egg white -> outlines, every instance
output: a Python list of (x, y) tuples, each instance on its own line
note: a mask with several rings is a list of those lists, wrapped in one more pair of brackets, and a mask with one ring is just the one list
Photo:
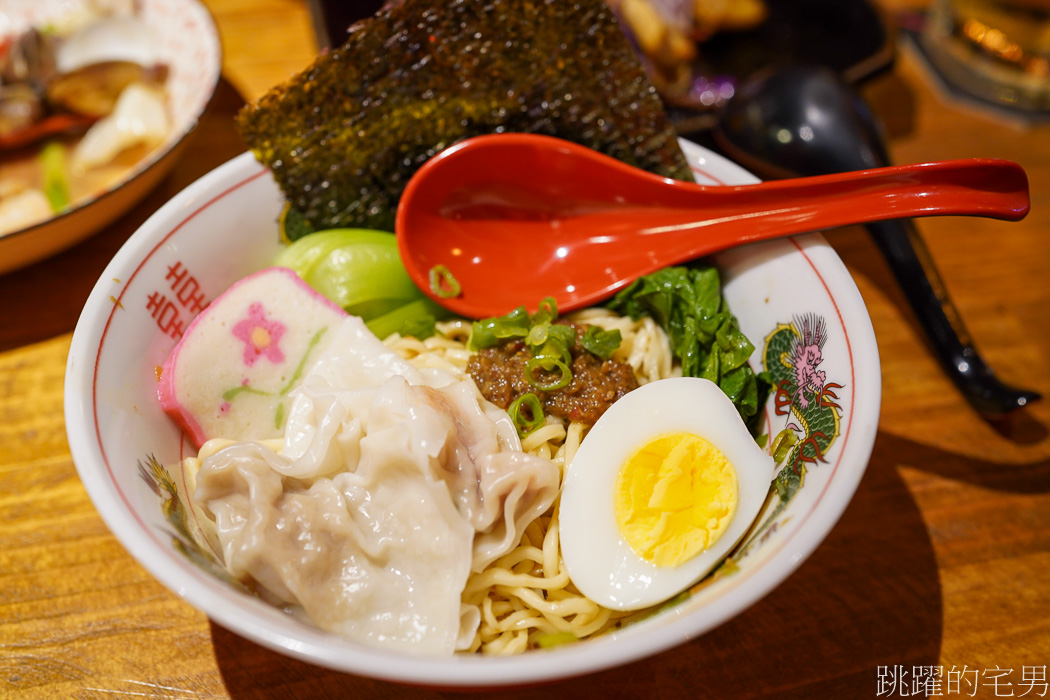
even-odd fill
[[(642, 386), (617, 401), (593, 426), (581, 444), (566, 475), (560, 505), (560, 534), (563, 557), (571, 580), (584, 595), (607, 608), (632, 611), (672, 598), (710, 572), (742, 538), (758, 515), (766, 499), (774, 473), (773, 459), (753, 439), (730, 399), (712, 382), (702, 378), (683, 377), (660, 380)], [(634, 451), (659, 436), (677, 432), (699, 435), (721, 450), (736, 470), (739, 491), (736, 511), (724, 534), (708, 549), (677, 567), (658, 567), (637, 554), (621, 535), (615, 516), (615, 484), (620, 470)]]

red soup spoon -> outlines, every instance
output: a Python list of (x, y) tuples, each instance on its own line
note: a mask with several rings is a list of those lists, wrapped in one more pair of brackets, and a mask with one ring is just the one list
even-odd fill
[(425, 163), (408, 183), (398, 206), (395, 229), (401, 258), (412, 280), (437, 302), (461, 316), (479, 318), (503, 314), (522, 304), (534, 309), (542, 298), (552, 296), (562, 312), (598, 303), (643, 274), (739, 245), (826, 228), (897, 218), (940, 215), (971, 215), (1019, 221), (1029, 210), (1028, 181), (1023, 169), (1012, 161), (969, 159), (909, 165), (736, 186), (705, 186), (659, 177), (565, 140), (531, 134), (497, 134), (471, 138), (451, 146)]

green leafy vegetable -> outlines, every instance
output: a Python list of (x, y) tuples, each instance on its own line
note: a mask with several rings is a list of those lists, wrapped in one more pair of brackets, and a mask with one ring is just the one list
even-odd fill
[(305, 236), (315, 232), (313, 228), (299, 211), (286, 202), (279, 219), (279, 226), (282, 242), (289, 243), (296, 241)]
[(622, 337), (620, 331), (616, 329), (608, 331), (593, 325), (588, 327), (580, 341), (582, 347), (601, 359), (608, 360), (619, 347), (622, 341)]
[(681, 362), (683, 375), (706, 378), (717, 383), (736, 406), (741, 416), (754, 433), (759, 412), (770, 389), (768, 378), (762, 373), (756, 374), (747, 363), (755, 348), (740, 329), (722, 297), (720, 277), (716, 268), (710, 265), (699, 265), (694, 267), (669, 267), (638, 279), (618, 293), (608, 305), (610, 309), (635, 319), (649, 314), (668, 334), (673, 355)]
[(360, 316), (379, 338), (395, 332), (425, 337), (433, 334), (435, 320), (449, 316), (448, 312), (428, 299), (412, 282), (400, 261), (394, 236), (386, 232), (362, 229), (335, 229), (308, 234), (300, 238), (280, 252), (274, 261), (276, 265), (291, 268), (314, 289), (353, 315)]

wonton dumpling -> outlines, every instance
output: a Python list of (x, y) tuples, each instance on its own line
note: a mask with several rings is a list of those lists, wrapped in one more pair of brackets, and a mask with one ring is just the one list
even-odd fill
[(256, 443), (235, 443), (204, 459), (197, 477), (196, 501), (213, 515), (226, 566), (235, 577), (254, 580), (280, 603), (299, 606), (319, 627), (375, 645), (432, 653), (449, 653), (470, 643), (478, 619), (461, 617), (460, 597), (472, 567), (477, 570), (516, 545), (526, 524), (549, 508), (558, 489), (559, 473), (554, 463), (522, 453), (516, 436), (470, 382), (424, 373), (407, 366), (351, 316), (336, 333), (360, 340), (352, 346), (335, 342), (294, 391), (283, 449), (276, 453)]
[(269, 465), (281, 457), (253, 443), (238, 443), (209, 457), (198, 476), (198, 498), (214, 515), (226, 565), (233, 576), (253, 579), (278, 603), (298, 605), (318, 627), (370, 644), (425, 653), (452, 653), (459, 635), (459, 599), (469, 572), (473, 530), (458, 514), (441, 483), (429, 480), (407, 461), (385, 463), (381, 474), (341, 474), (335, 479), (319, 479), (309, 486), (281, 475)]
[(474, 384), (467, 380), (435, 390), (428, 387), (415, 387), (425, 401), (450, 417), (456, 431), (447, 437), (452, 453), (444, 467), (444, 475), (459, 510), (479, 534), (475, 539), (472, 569), (477, 572), (516, 546), (525, 527), (550, 506), (558, 488), (558, 473), (550, 462), (522, 453), (516, 434), (499, 430), (502, 426), (491, 419), (486, 411), (487, 401), (479, 401)]

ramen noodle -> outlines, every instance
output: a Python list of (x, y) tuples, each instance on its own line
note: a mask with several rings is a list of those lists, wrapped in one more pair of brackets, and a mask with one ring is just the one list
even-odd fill
[[(507, 414), (483, 399), (467, 372), (469, 321), (439, 323), (440, 333), (425, 340), (394, 335), (378, 346), (395, 359), (383, 359), (382, 381), (359, 390), (338, 377), (355, 376), (377, 363), (344, 350), (303, 380), (302, 395), (290, 411), (288, 435), (308, 434), (305, 445), (288, 438), (258, 442), (209, 441), (184, 466), (196, 504), (216, 529), (207, 536), (232, 575), (255, 585), (261, 596), (335, 633), (392, 647), (435, 652), (452, 650), (507, 655), (566, 640), (582, 639), (610, 630), (646, 612), (611, 612), (580, 594), (570, 581), (560, 553), (557, 490), (587, 427), (552, 417), (521, 441), (521, 452), (497, 447), (517, 444), (517, 437), (498, 434), (510, 425)], [(666, 334), (649, 318), (632, 321), (599, 308), (570, 315), (568, 320), (620, 330), (623, 340), (614, 358), (629, 364), (641, 384), (676, 374)], [(462, 452), (470, 457), (448, 467), (423, 458), (423, 465), (406, 467), (407, 457), (394, 451), (412, 429), (441, 433), (450, 425), (464, 428), (440, 453)], [(395, 480), (372, 479), (378, 450), (384, 468), (396, 471)], [(358, 427), (356, 408), (381, 406)], [(351, 318), (349, 338), (364, 328), (357, 318)], [(367, 449), (360, 436), (374, 435)], [(409, 571), (409, 582), (398, 579), (402, 571)], [(325, 382), (311, 382), (319, 371)], [(455, 507), (445, 505), (451, 492)]]
[[(517, 547), (468, 579), (463, 595), (463, 604), (477, 609), (482, 621), (468, 650), (501, 655), (519, 653), (530, 648), (564, 640), (583, 639), (613, 629), (647, 612), (614, 612), (582, 596), (571, 583), (560, 554), (558, 527), (558, 504), (527, 527)], [(614, 358), (630, 365), (641, 384), (681, 374), (675, 365), (665, 332), (648, 316), (635, 321), (597, 307), (567, 315), (567, 320), (621, 331), (622, 343)], [(436, 368), (466, 376), (466, 366), (471, 354), (466, 345), (471, 323), (462, 320), (438, 324), (441, 333), (423, 341), (410, 337), (391, 336), (384, 342), (416, 366)], [(523, 450), (555, 462), (564, 476), (588, 426), (548, 416), (545, 424), (521, 440)]]

